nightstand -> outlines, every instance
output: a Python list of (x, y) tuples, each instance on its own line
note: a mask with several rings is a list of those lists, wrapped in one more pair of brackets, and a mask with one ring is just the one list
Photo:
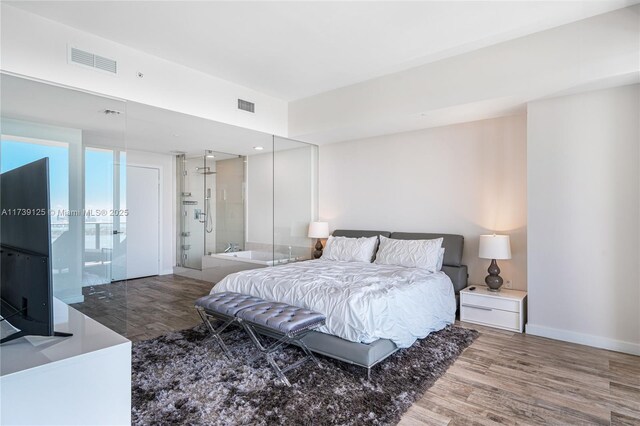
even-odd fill
[[(527, 292), (507, 289), (502, 289), (498, 292), (489, 291), (486, 286), (476, 285), (472, 285), (460, 291), (460, 320), (522, 333), (524, 329), (526, 308), (526, 304)], [(476, 287), (473, 292), (468, 289), (472, 287)]]

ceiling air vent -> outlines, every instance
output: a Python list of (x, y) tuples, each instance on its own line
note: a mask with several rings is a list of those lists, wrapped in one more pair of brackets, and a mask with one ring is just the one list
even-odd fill
[(238, 109), (253, 113), (255, 113), (255, 104), (251, 102), (240, 99), (238, 99)]
[(86, 51), (71, 47), (70, 49), (69, 56), (70, 62), (80, 65), (97, 69), (114, 74), (117, 74), (117, 63), (115, 60), (103, 57)]
[(95, 68), (99, 69), (116, 74), (117, 72), (117, 61), (107, 58), (101, 56), (95, 55)]

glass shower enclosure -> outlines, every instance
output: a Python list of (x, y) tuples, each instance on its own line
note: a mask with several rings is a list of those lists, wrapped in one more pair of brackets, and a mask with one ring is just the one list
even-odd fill
[(201, 269), (203, 256), (226, 250), (240, 251), (244, 249), (244, 171), (245, 159), (241, 156), (207, 150), (201, 155), (192, 155), (182, 154), (177, 156), (178, 187), (179, 232), (178, 265), (186, 268)]
[(179, 243), (178, 251), (179, 255), (178, 266), (201, 270), (203, 256), (225, 250), (230, 247), (235, 251), (243, 251), (244, 231), (244, 157), (208, 150), (200, 155), (181, 154), (177, 156), (178, 187)]
[(182, 268), (176, 273), (215, 282), (230, 273), (245, 269), (277, 265), (311, 258), (313, 241), (306, 236), (309, 223), (317, 219), (317, 146), (284, 138), (261, 134), (257, 140), (258, 145), (240, 155), (209, 151), (193, 154), (177, 155), (179, 236), (177, 265)]

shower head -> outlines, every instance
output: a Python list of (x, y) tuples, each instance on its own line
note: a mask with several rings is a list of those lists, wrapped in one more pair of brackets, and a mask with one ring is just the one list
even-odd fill
[(209, 175), (215, 174), (217, 173), (212, 171), (211, 172), (210, 167), (196, 167), (196, 172), (200, 173), (198, 174)]

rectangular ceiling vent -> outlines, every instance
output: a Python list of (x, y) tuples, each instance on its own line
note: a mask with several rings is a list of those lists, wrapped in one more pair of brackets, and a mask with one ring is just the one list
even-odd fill
[(238, 109), (253, 113), (255, 113), (255, 104), (251, 102), (240, 99), (238, 99)]
[(114, 74), (117, 74), (117, 61), (79, 49), (71, 47), (69, 53), (69, 58), (70, 62), (80, 65), (96, 69)]

